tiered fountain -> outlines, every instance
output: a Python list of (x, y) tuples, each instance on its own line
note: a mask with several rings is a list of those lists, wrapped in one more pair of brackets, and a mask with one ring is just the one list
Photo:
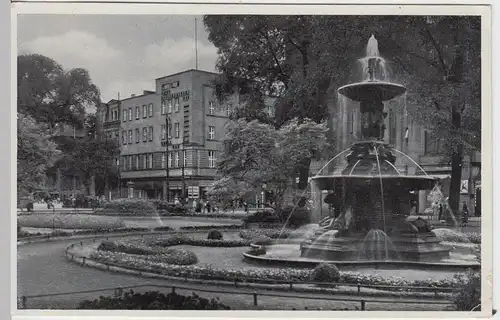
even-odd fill
[(362, 139), (351, 146), (350, 153), (346, 156), (347, 164), (340, 175), (317, 176), (312, 178), (312, 190), (317, 194), (323, 190), (329, 190), (330, 194), (325, 198), (325, 202), (333, 204), (335, 208), (335, 216), (325, 220), (315, 235), (301, 244), (301, 257), (316, 258), (337, 261), (382, 261), (386, 260), (427, 261), (437, 260), (448, 257), (450, 249), (441, 245), (432, 232), (428, 221), (421, 219), (411, 221), (407, 219), (410, 212), (411, 193), (432, 188), (436, 182), (433, 177), (404, 175), (395, 166), (396, 157), (393, 147), (383, 141), (385, 128), (383, 119), (388, 115), (384, 110), (384, 103), (405, 93), (406, 88), (401, 85), (377, 79), (384, 78), (385, 74), (384, 61), (378, 54), (377, 40), (372, 36), (367, 45), (367, 57), (363, 59), (367, 76), (365, 81), (346, 85), (338, 89), (339, 94), (359, 103), (361, 114), (361, 129)]

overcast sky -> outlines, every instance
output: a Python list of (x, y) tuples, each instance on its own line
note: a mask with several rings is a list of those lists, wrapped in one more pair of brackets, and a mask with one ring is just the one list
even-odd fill
[[(18, 46), (19, 54), (28, 53), (38, 53), (54, 59), (66, 69), (81, 67), (88, 70), (93, 81), (101, 91), (102, 100), (106, 102), (120, 94), (122, 98), (127, 97), (134, 93), (138, 94), (145, 90), (154, 90), (154, 79), (160, 77), (195, 67), (194, 24), (194, 16), (164, 15), (150, 15), (146, 16), (128, 15), (19, 15), (18, 20)], [(214, 71), (217, 54), (216, 49), (208, 40), (208, 35), (203, 26), (202, 17), (198, 15), (198, 65), (201, 70)]]

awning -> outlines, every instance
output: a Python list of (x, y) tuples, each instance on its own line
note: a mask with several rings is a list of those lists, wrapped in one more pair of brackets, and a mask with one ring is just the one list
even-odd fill
[(429, 174), (429, 176), (440, 179), (440, 180), (447, 179), (451, 178), (451, 175), (449, 174)]

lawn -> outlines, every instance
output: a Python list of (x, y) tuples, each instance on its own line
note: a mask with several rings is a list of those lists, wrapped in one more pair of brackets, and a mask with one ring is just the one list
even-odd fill
[(40, 228), (78, 229), (93, 229), (104, 228), (102, 229), (120, 228), (125, 227), (125, 224), (121, 218), (117, 217), (101, 216), (82, 214), (35, 214), (29, 215), (18, 216), (17, 220), (19, 226), (23, 227)]

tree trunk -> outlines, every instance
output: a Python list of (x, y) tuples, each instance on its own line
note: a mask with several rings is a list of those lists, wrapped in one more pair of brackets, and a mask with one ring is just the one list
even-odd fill
[(311, 162), (311, 158), (306, 158), (301, 161), (298, 166), (298, 170), (299, 180), (298, 187), (301, 191), (302, 190), (306, 189), (308, 185), (309, 174), (309, 170)]
[[(462, 146), (458, 146), (452, 151), (451, 162), (451, 178), (449, 192), (449, 203), (450, 207), (454, 214), (458, 213), (459, 208), (460, 194), (460, 189), (462, 170), (463, 150)], [(458, 130), (461, 125), (461, 115), (457, 107), (453, 107), (452, 112), (452, 124), (454, 128)]]

